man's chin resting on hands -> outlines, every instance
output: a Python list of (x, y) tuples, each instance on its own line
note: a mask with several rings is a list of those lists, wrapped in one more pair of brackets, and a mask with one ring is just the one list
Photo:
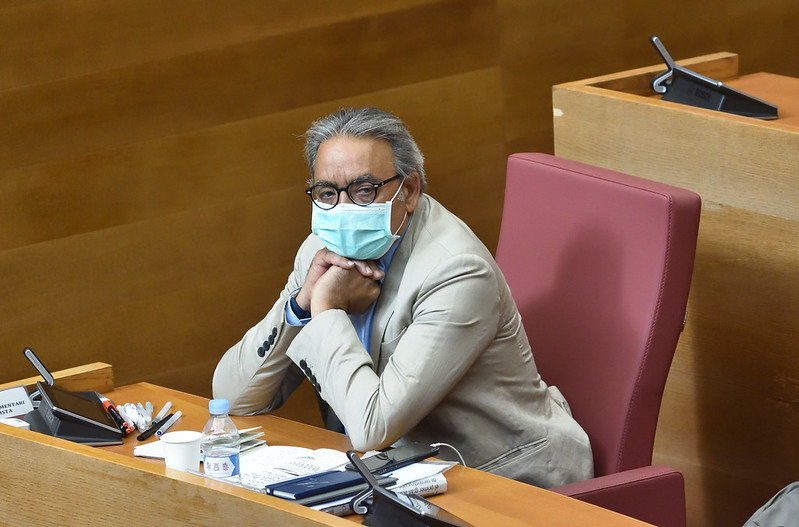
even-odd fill
[(400, 119), (375, 108), (341, 110), (312, 124), (306, 135), (305, 157), (310, 171), (308, 194), (312, 201), (312, 232), (301, 245), (284, 289), (265, 317), (224, 354), (213, 376), (213, 397), (229, 399), (232, 414), (266, 413), (280, 406), (305, 378), (317, 389), (326, 427), (348, 434), (355, 450), (381, 449), (406, 441), (445, 443), (455, 446), (469, 466), (547, 488), (592, 477), (592, 455), (587, 435), (572, 417), (560, 392), (540, 379), (519, 314), (506, 283), (491, 254), (466, 225), (426, 193), (422, 153)]

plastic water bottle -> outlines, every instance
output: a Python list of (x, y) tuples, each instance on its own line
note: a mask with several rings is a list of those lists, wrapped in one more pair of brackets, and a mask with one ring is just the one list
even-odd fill
[(201, 449), (203, 457), (203, 469), (205, 474), (215, 477), (220, 477), (240, 479), (240, 436), (237, 428), (229, 416), (229, 402), (225, 399), (214, 399), (209, 402), (210, 417), (203, 429), (201, 441)]

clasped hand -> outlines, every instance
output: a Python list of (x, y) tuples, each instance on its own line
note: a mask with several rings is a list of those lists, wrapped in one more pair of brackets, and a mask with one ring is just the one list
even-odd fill
[(379, 281), (385, 276), (375, 262), (349, 259), (336, 254), (326, 249), (321, 249), (315, 255), (303, 285), (296, 297), (298, 305), (303, 309), (311, 312), (312, 317), (328, 309), (341, 309), (351, 314), (362, 314), (380, 295)]

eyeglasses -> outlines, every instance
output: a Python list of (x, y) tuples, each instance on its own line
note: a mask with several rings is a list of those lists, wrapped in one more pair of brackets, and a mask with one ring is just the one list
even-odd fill
[(315, 205), (324, 210), (330, 210), (338, 204), (341, 191), (346, 191), (349, 198), (355, 205), (366, 206), (374, 202), (376, 198), (378, 189), (382, 186), (388, 183), (404, 176), (400, 174), (394, 176), (379, 183), (363, 180), (356, 180), (344, 187), (337, 187), (329, 183), (318, 183), (312, 186), (305, 191), (310, 197)]

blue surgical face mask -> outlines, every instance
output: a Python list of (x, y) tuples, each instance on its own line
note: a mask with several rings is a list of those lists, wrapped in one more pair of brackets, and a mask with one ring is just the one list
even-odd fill
[[(384, 203), (374, 203), (364, 206), (339, 202), (333, 209), (325, 210), (313, 205), (312, 218), (312, 232), (318, 236), (328, 250), (345, 257), (360, 260), (369, 260), (381, 258), (400, 236), (391, 232), (391, 217), (392, 203), (400, 191), (402, 183), (392, 199)], [(405, 221), (406, 214), (399, 228)]]

